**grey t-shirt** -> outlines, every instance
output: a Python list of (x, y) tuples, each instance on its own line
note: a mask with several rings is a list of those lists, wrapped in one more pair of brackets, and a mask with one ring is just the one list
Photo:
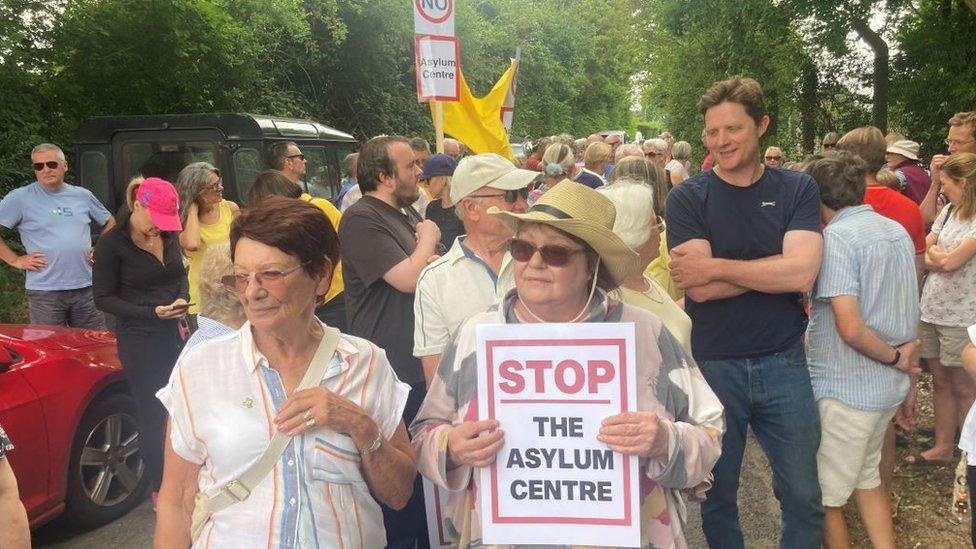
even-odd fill
[(416, 246), (415, 227), (420, 215), (413, 219), (379, 199), (367, 195), (348, 208), (343, 215), (338, 230), (345, 288), (345, 304), (349, 333), (369, 340), (385, 350), (388, 358), (400, 380), (412, 384), (424, 381), (420, 361), (412, 355), (414, 321), (413, 302), (415, 294), (401, 292), (386, 282), (383, 277), (390, 269), (412, 254)]

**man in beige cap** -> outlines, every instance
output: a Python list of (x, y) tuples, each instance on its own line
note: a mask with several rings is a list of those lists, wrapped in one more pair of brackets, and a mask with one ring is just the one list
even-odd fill
[(930, 186), (930, 176), (920, 164), (918, 156), (919, 144), (910, 140), (899, 140), (888, 145), (885, 156), (888, 167), (898, 178), (902, 185), (902, 193), (912, 199), (917, 204), (921, 204)]
[(541, 174), (534, 171), (519, 169), (506, 159), (494, 153), (486, 153), (467, 157), (461, 160), (453, 175), (450, 192), (451, 201), (455, 206), (455, 213), (462, 221), (466, 235), (457, 238), (448, 252), (425, 268), (419, 276), (414, 301), (414, 356), (421, 359), (427, 383), (431, 382), (449, 335), (470, 315), (493, 304), (514, 286), (510, 256), (507, 252), (507, 244), (513, 233), (500, 222), (485, 212), (494, 205), (502, 210), (520, 213), (527, 209), (527, 186)]

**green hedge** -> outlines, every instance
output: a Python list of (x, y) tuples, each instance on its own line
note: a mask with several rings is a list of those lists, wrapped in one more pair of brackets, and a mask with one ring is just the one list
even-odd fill
[[(0, 323), (26, 323), (28, 319), (28, 314), (23, 272), (0, 262)], [(13, 231), (2, 229), (2, 236), (7, 245), (13, 250), (19, 253), (23, 253), (23, 248)]]

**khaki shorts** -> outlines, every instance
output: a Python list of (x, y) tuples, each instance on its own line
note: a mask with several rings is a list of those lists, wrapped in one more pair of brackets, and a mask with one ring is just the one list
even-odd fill
[(880, 411), (864, 411), (850, 407), (836, 399), (824, 398), (817, 401), (821, 422), (821, 441), (817, 456), (818, 474), (822, 492), (822, 502), (824, 506), (841, 507), (846, 503), (855, 489), (867, 490), (878, 487), (881, 482), (879, 468), (882, 447), (888, 425), (898, 407)]
[(961, 367), (961, 353), (970, 340), (966, 327), (952, 327), (936, 325), (921, 321), (919, 325), (919, 337), (921, 341), (919, 356), (924, 359), (939, 359), (942, 365), (948, 367)]

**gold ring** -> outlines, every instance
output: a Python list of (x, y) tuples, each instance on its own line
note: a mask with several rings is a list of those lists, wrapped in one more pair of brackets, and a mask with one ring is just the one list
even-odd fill
[(316, 425), (316, 421), (314, 417), (310, 417), (305, 421), (306, 425), (310, 428), (315, 426)]
[(306, 422), (310, 419), (312, 418), (311, 410), (309, 409), (307, 409), (304, 413), (303, 418)]

